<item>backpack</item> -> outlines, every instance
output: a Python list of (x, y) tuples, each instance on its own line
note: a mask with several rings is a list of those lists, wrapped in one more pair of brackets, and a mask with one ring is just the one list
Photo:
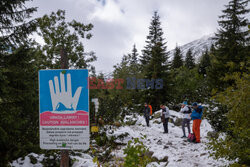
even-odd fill
[(152, 106), (150, 105), (147, 106), (150, 108), (150, 115), (152, 115)]
[(201, 108), (197, 108), (197, 112), (200, 113), (202, 112), (202, 109)]
[(195, 135), (192, 133), (191, 132), (188, 136), (188, 137), (187, 141), (191, 142), (195, 142), (196, 140)]

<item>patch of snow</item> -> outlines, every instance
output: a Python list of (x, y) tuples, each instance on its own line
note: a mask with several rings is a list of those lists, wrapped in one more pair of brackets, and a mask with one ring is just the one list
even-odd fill
[[(210, 34), (210, 35), (203, 36), (202, 38), (195, 40), (189, 43), (185, 44), (181, 46), (180, 45), (181, 52), (182, 50), (183, 60), (184, 60), (186, 56), (187, 51), (190, 49), (191, 49), (194, 56), (196, 62), (198, 62), (203, 53), (207, 50), (205, 49), (210, 49), (211, 45), (215, 43), (214, 37), (216, 36), (214, 34)], [(173, 59), (175, 50), (174, 49), (169, 52), (170, 61), (171, 60)]]
[(93, 161), (93, 159), (90, 155), (82, 153), (81, 156), (71, 156), (72, 159), (75, 159), (75, 162), (72, 167), (97, 167), (97, 166)]
[[(161, 162), (159, 163), (153, 162), (147, 165), (147, 167), (154, 167), (152, 166), (161, 167), (165, 166), (172, 167), (195, 166), (227, 166), (232, 162), (222, 159), (216, 160), (209, 156), (209, 152), (212, 150), (207, 150), (206, 144), (208, 143), (207, 133), (213, 130), (207, 119), (203, 119), (201, 123), (201, 143), (197, 144), (187, 142), (187, 139), (180, 138), (183, 134), (181, 126), (176, 126), (172, 123), (169, 122), (168, 127), (169, 131), (168, 135), (163, 133), (163, 125), (160, 118), (153, 118), (150, 122), (150, 127), (146, 127), (146, 122), (144, 116), (136, 114), (134, 115), (127, 115), (123, 120), (136, 120), (136, 124), (129, 126), (122, 126), (118, 128), (114, 127), (111, 129), (106, 126), (107, 129), (106, 132), (112, 130), (112, 133), (107, 133), (107, 137), (115, 136), (117, 137), (121, 135), (129, 134), (122, 139), (119, 139), (119, 142), (126, 144), (133, 138), (139, 138), (148, 149), (153, 152), (152, 156), (160, 161), (166, 161), (167, 156), (167, 162)], [(41, 161), (44, 159), (44, 155), (39, 155), (32, 153), (28, 155), (22, 160), (20, 157), (18, 160), (12, 162), (10, 165), (16, 167), (42, 167)], [(80, 153), (80, 156), (71, 156), (74, 161), (73, 167), (96, 167), (97, 165), (93, 163), (93, 159), (89, 154)], [(125, 157), (123, 150), (126, 146), (120, 145), (119, 149), (113, 150), (111, 154), (117, 157), (121, 158)], [(183, 114), (170, 109), (170, 114), (172, 119), (182, 118)], [(29, 157), (31, 155), (39, 161), (35, 164), (32, 164)], [(162, 111), (158, 111), (153, 114), (157, 114)], [(223, 135), (220, 135), (220, 139), (224, 137)], [(191, 122), (191, 132), (192, 130), (192, 120)], [(186, 129), (186, 135), (187, 133), (187, 127)]]
[[(146, 135), (146, 139), (139, 139), (150, 149), (148, 150), (153, 152), (152, 156), (160, 160), (167, 156), (168, 158), (168, 166), (172, 167), (195, 166), (219, 166), (228, 165), (230, 162), (223, 159), (216, 160), (209, 156), (209, 150), (207, 150), (206, 143), (208, 142), (207, 135), (208, 131), (213, 131), (212, 127), (206, 119), (203, 119), (201, 125), (201, 143), (197, 144), (187, 142), (187, 139), (180, 138), (183, 136), (182, 128), (171, 123), (168, 124), (169, 131), (168, 135), (163, 133), (163, 124), (152, 123), (157, 119), (150, 120), (150, 127), (147, 127), (144, 117), (138, 115), (136, 124), (131, 126), (126, 126), (118, 128), (115, 130), (113, 135), (117, 136), (126, 132), (130, 134), (124, 139), (124, 144), (133, 138), (140, 138)], [(182, 113), (170, 110), (171, 117), (178, 118), (182, 118)], [(147, 167), (153, 166), (160, 167), (166, 165), (166, 162), (162, 162), (160, 163), (150, 163)], [(121, 148), (120, 150), (116, 150), (116, 153), (112, 155), (124, 156)], [(192, 130), (192, 120), (191, 122), (191, 132)], [(157, 111), (156, 114), (161, 111)], [(157, 120), (161, 121), (159, 118)], [(187, 127), (186, 132), (187, 134)]]
[[(23, 158), (19, 158), (11, 163), (10, 166), (15, 167), (43, 167), (43, 166), (40, 162), (44, 159), (44, 155), (43, 154), (39, 155), (34, 153), (31, 153), (29, 154)], [(32, 164), (30, 158), (30, 156), (32, 156), (37, 159), (37, 163), (36, 164)]]

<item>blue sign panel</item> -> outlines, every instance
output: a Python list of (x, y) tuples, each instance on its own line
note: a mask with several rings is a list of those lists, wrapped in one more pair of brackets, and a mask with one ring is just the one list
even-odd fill
[(89, 145), (89, 102), (88, 79), (88, 70), (82, 69), (78, 70), (39, 70), (39, 92), (40, 114), (40, 147), (43, 149), (88, 149)]

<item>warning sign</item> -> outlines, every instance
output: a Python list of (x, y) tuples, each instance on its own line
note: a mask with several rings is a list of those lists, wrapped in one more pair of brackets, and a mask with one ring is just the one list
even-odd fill
[(39, 111), (40, 119), (40, 147), (43, 149), (78, 149), (85, 150), (89, 148), (89, 103), (88, 80), (88, 70), (39, 70), (39, 97), (40, 113)]

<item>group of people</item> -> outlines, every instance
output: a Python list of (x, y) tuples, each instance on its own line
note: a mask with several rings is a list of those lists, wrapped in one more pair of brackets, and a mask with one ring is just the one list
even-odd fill
[[(203, 107), (196, 102), (193, 103), (192, 106), (188, 106), (187, 100), (186, 102), (185, 100), (182, 104), (180, 112), (183, 113), (183, 117), (182, 126), (183, 134), (182, 138), (186, 138), (187, 137), (186, 135), (185, 128), (186, 126), (188, 130), (188, 134), (191, 135), (190, 124), (191, 120), (193, 120), (193, 122), (192, 131), (195, 136), (195, 143), (200, 143), (200, 130), (201, 120), (203, 112)], [(168, 133), (168, 124), (170, 116), (169, 108), (166, 106), (162, 104), (161, 106), (160, 104), (161, 112), (161, 120), (163, 124), (164, 132), (162, 133)], [(146, 122), (147, 126), (149, 126), (150, 114), (153, 111), (150, 111), (150, 105), (146, 103), (144, 105), (144, 115)]]

